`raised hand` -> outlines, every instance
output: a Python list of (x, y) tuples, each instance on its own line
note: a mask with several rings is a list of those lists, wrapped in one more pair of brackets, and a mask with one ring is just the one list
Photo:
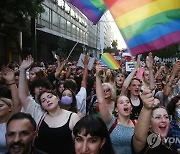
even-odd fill
[(135, 66), (135, 69), (138, 70), (140, 66), (140, 59), (142, 55), (143, 54), (139, 54), (137, 58), (137, 62)]
[(146, 66), (149, 68), (153, 68), (153, 57), (151, 51), (146, 58)]
[(0, 72), (2, 72), (2, 76), (6, 81), (7, 84), (12, 84), (10, 83), (15, 82), (15, 78), (14, 71), (11, 69), (7, 67), (3, 67), (2, 71)]
[(147, 109), (152, 109), (152, 107), (156, 105), (154, 99), (153, 95), (150, 89), (146, 89), (142, 92), (141, 97), (141, 98), (143, 102), (143, 106)]
[(34, 62), (34, 60), (31, 55), (28, 55), (25, 60), (24, 59), (20, 66), (20, 69), (25, 69), (26, 70), (31, 67)]
[(107, 69), (105, 65), (103, 65), (99, 60), (96, 65), (96, 75), (99, 76), (100, 76), (103, 71)]
[(89, 60), (89, 59), (88, 55), (85, 55), (83, 62), (84, 66), (88, 66)]

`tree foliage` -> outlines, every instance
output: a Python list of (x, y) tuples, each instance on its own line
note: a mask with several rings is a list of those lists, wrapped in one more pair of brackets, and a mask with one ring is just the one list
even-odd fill
[(60, 38), (58, 41), (57, 46), (58, 46), (55, 52), (62, 58), (68, 57), (67, 56), (67, 43), (65, 38), (61, 37)]
[(117, 50), (118, 43), (117, 40), (113, 40), (111, 44), (112, 48)]
[(153, 51), (153, 56), (156, 56), (162, 58), (170, 58), (179, 57), (180, 59), (180, 48), (179, 50), (180, 44), (176, 44), (171, 46), (170, 46), (161, 50), (154, 52)]
[(117, 48), (118, 44), (117, 40), (113, 40), (111, 44), (112, 47), (103, 48), (105, 49), (102, 51), (112, 53), (117, 51)]
[(5, 26), (9, 26), (10, 25), (15, 24), (16, 28), (20, 29), (27, 28), (28, 22), (29, 24), (29, 17), (36, 18), (38, 15), (38, 13), (42, 13), (44, 10), (42, 5), (41, 5), (44, 0), (1, 0), (0, 3), (0, 29), (2, 30)]

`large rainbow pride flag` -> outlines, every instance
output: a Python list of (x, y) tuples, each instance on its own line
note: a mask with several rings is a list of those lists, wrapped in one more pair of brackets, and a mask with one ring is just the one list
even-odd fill
[(156, 50), (164, 48), (168, 46), (176, 43), (180, 43), (180, 0), (104, 0), (116, 22), (129, 48), (132, 54), (135, 55), (142, 53)]
[(70, 3), (79, 9), (89, 20), (93, 22), (93, 24), (95, 24), (99, 21), (101, 17), (104, 13), (106, 9), (106, 7), (103, 0), (68, 0), (69, 4)]
[(114, 58), (110, 53), (103, 53), (101, 56), (101, 62), (105, 65), (110, 69), (111, 69), (115, 70), (120, 68), (120, 65)]

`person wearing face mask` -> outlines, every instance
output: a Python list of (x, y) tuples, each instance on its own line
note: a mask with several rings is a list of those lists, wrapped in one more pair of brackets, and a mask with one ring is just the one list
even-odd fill
[(77, 103), (75, 95), (71, 89), (65, 89), (64, 91), (63, 89), (60, 99), (60, 104), (61, 108), (69, 111), (77, 113), (80, 117), (83, 117), (82, 113), (79, 111), (78, 111), (77, 107)]
[[(172, 121), (170, 123), (170, 128), (168, 133), (168, 137), (171, 137), (178, 138), (179, 141), (180, 139), (180, 95), (173, 97), (167, 107), (168, 113), (168, 114), (172, 116)], [(180, 154), (180, 144), (178, 143), (174, 143), (170, 146), (174, 149), (174, 148), (177, 149), (177, 150)]]

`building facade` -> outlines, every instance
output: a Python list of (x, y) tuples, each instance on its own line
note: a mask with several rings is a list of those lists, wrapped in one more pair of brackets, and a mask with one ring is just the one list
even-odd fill
[[(92, 55), (98, 57), (105, 47), (110, 46), (112, 41), (112, 35), (110, 26), (108, 22), (105, 22), (108, 20), (106, 15), (95, 25), (90, 21), (77, 9), (72, 5), (65, 0), (45, 0), (42, 5), (45, 11), (39, 15), (37, 19), (36, 18), (33, 25), (31, 21), (31, 28), (32, 38), (27, 38), (22, 34), (18, 34), (19, 40), (22, 40), (21, 46), (23, 49), (24, 55), (31, 54), (38, 60), (48, 61), (53, 59), (52, 51), (56, 51), (59, 47), (58, 45), (60, 40), (63, 39), (66, 41), (66, 50), (58, 51), (65, 52), (67, 56), (68, 54), (76, 43), (78, 43), (72, 54), (71, 58), (78, 59), (80, 53), (84, 52), (88, 52)], [(18, 54), (17, 49), (13, 43), (7, 45), (7, 41), (4, 34), (0, 34), (1, 57), (7, 56), (7, 52), (11, 51), (11, 54), (7, 57), (10, 59), (5, 62), (12, 61), (18, 60)]]

